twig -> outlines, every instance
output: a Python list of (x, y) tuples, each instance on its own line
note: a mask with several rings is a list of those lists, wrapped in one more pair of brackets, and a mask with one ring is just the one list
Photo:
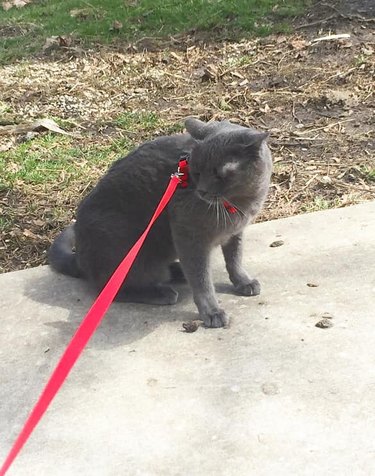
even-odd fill
[(314, 129), (307, 129), (309, 130), (299, 132), (299, 134), (302, 134), (310, 132), (315, 132), (321, 130), (323, 130), (327, 128), (331, 128), (337, 125), (339, 125), (346, 122), (354, 121), (354, 119), (347, 119), (345, 120), (339, 121), (332, 124), (328, 124), (324, 126), (319, 127)]
[(334, 6), (330, 4), (325, 3), (321, 3), (321, 5), (329, 8), (336, 12), (338, 16), (339, 16), (344, 19), (351, 20), (355, 19), (364, 22), (374, 22), (375, 18), (366, 18), (361, 15), (357, 14), (350, 15), (344, 14)]
[(317, 43), (317, 42), (326, 41), (336, 40), (343, 39), (349, 39), (351, 34), (345, 33), (341, 34), (327, 35), (325, 36), (316, 38), (311, 41), (311, 45), (313, 45)]
[(327, 17), (324, 19), (319, 20), (312, 22), (303, 24), (295, 27), (296, 30), (310, 27), (319, 25), (323, 23), (325, 23), (333, 19), (337, 18), (338, 14), (334, 14)]
[[(322, 140), (321, 138), (317, 137), (294, 137), (295, 140), (308, 141)], [(308, 130), (310, 131), (305, 131), (308, 132), (314, 132), (314, 130)]]
[[(303, 147), (309, 144), (304, 144), (300, 142), (276, 142), (275, 145), (280, 146), (299, 146)], [(298, 140), (305, 141), (307, 141), (308, 142), (316, 139), (308, 138), (302, 138)]]
[(321, 82), (327, 82), (336, 77), (343, 77), (343, 78), (350, 74), (352, 72), (357, 69), (357, 67), (353, 67), (348, 70), (349, 71), (344, 72), (340, 72), (333, 75), (329, 77), (323, 81)]
[(301, 121), (298, 117), (295, 112), (295, 101), (292, 101), (292, 117), (299, 123), (301, 123)]

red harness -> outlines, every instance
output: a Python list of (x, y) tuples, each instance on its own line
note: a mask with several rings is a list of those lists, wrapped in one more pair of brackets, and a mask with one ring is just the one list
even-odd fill
[[(180, 158), (178, 166), (178, 175), (180, 179), (180, 186), (185, 189), (188, 185), (189, 175), (189, 166), (188, 157), (189, 156), (185, 155)], [(237, 209), (227, 201), (223, 201), (223, 204), (227, 211), (232, 214), (237, 213)]]

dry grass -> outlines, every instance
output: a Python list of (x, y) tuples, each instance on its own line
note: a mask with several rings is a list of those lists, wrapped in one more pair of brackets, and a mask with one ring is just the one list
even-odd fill
[[(269, 199), (259, 220), (268, 220), (311, 211), (354, 204), (375, 198), (374, 129), (374, 32), (369, 28), (361, 28), (361, 24), (348, 22), (342, 31), (352, 33), (349, 39), (311, 43), (317, 32), (296, 34), (212, 45), (183, 37), (159, 44), (147, 39), (127, 47), (86, 51), (73, 47), (56, 49), (47, 58), (1, 67), (0, 78), (2, 117), (6, 123), (52, 116), (75, 135), (71, 137), (42, 134), (26, 143), (19, 143), (19, 137), (0, 136), (1, 163), (5, 168), (0, 197), (0, 263), (4, 271), (38, 265), (45, 261), (45, 252), (51, 239), (73, 216), (78, 201), (104, 172), (110, 162), (124, 153), (135, 144), (154, 136), (179, 130), (185, 116), (196, 115), (203, 119), (228, 119), (271, 132), (271, 142), (275, 164)], [(20, 161), (30, 157), (47, 170), (36, 179), (24, 172)], [(330, 32), (322, 29), (321, 36)]]

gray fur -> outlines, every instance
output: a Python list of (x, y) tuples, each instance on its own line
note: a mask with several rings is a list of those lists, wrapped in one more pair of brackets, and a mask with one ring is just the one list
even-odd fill
[(61, 273), (75, 277), (81, 277), (81, 272), (78, 266), (75, 254), (74, 255), (75, 243), (75, 237), (74, 226), (72, 225), (64, 230), (57, 236), (49, 250), (48, 256), (51, 263), (52, 263), (55, 270)]
[[(79, 206), (74, 229), (76, 252), (71, 251), (72, 233), (65, 231), (57, 237), (49, 253), (50, 264), (58, 271), (76, 276), (80, 275), (93, 283), (98, 290), (102, 288), (118, 264), (144, 230), (167, 185), (171, 173), (175, 172), (181, 154), (190, 153), (190, 180), (187, 188), (178, 188), (170, 203), (153, 227), (123, 286), (117, 296), (116, 300), (157, 304), (174, 304), (177, 300), (177, 293), (167, 282), (170, 275), (169, 268), (173, 265), (173, 275), (183, 276), (174, 263), (179, 258), (183, 273), (189, 282), (201, 318), (207, 327), (219, 327), (228, 325), (228, 318), (217, 302), (210, 271), (210, 254), (214, 247), (221, 245), (229, 275), (237, 294), (249, 296), (259, 294), (260, 288), (258, 281), (249, 277), (241, 265), (242, 251), (241, 244), (242, 230), (260, 210), (267, 195), (272, 167), (271, 155), (266, 143), (267, 135), (226, 121), (205, 123), (189, 117), (185, 122), (188, 133), (159, 138), (141, 145), (126, 157), (116, 162)], [(218, 175), (227, 162), (239, 162), (240, 166), (222, 176)], [(238, 209), (237, 213), (229, 214), (222, 202), (227, 201)]]

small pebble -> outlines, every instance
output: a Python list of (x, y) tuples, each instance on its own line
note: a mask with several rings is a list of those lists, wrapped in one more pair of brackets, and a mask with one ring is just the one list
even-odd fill
[(333, 315), (332, 314), (328, 312), (324, 312), (322, 315), (322, 318), (327, 319), (333, 319)]
[(283, 245), (284, 243), (284, 241), (282, 240), (277, 240), (273, 242), (268, 246), (273, 247), (278, 247)]
[(186, 323), (183, 323), (182, 325), (185, 331), (185, 332), (190, 333), (196, 332), (198, 328), (202, 321), (198, 320), (194, 320)]
[(322, 319), (315, 324), (316, 327), (321, 328), (328, 328), (333, 327), (333, 324), (331, 320), (326, 318)]
[(263, 384), (261, 388), (263, 393), (266, 395), (275, 395), (280, 392), (279, 391), (277, 384), (271, 382), (267, 382)]

